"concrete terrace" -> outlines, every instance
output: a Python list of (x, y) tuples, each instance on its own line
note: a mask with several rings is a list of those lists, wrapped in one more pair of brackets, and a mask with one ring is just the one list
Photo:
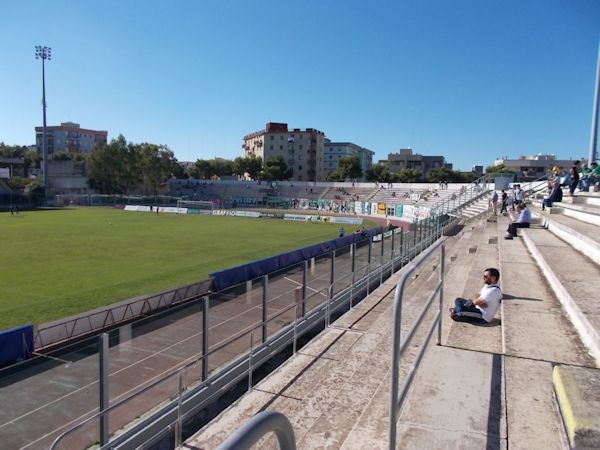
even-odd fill
[[(600, 448), (600, 339), (599, 258), (600, 240), (595, 217), (600, 214), (599, 196), (583, 194), (563, 207), (559, 204), (549, 213), (532, 206), (539, 223), (512, 240), (503, 240), (509, 217), (487, 218), (484, 213), (471, 220), (457, 236), (447, 238), (442, 345), (430, 344), (399, 415), (397, 448), (516, 448), (521, 449)], [(190, 449), (216, 449), (231, 433), (260, 411), (273, 410), (285, 414), (292, 424), (299, 449), (330, 448), (359, 449), (387, 448), (389, 424), (391, 333), (394, 290), (402, 272), (397, 273), (357, 306), (353, 308), (181, 446)], [(483, 268), (498, 266), (505, 298), (494, 322), (486, 327), (452, 322), (447, 313), (455, 297), (471, 297), (481, 288)], [(438, 261), (432, 258), (411, 277), (404, 306), (402, 332), (405, 336), (433, 285)], [(419, 331), (401, 364), (401, 383), (408, 371), (425, 330)], [(254, 448), (278, 448), (274, 436), (267, 434)]]

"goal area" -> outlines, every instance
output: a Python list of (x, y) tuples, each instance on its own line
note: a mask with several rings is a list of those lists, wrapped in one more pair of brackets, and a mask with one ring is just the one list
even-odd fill
[(204, 201), (184, 200), (177, 200), (177, 208), (184, 208), (202, 210), (207, 210), (211, 211), (214, 209), (212, 201)]

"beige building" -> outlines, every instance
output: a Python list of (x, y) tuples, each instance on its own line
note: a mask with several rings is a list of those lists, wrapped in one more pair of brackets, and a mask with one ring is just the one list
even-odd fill
[[(556, 159), (555, 155), (547, 155), (540, 154), (534, 155), (521, 156), (517, 159), (508, 159), (507, 157), (495, 160), (493, 165), (498, 166), (503, 164), (508, 170), (515, 172), (516, 175), (520, 177), (535, 177), (535, 178), (547, 175), (552, 167), (557, 166), (562, 172), (568, 172), (576, 160), (569, 159), (567, 160), (560, 160)], [(582, 161), (586, 161), (582, 158), (578, 159)]]
[(267, 123), (265, 129), (248, 135), (244, 136), (243, 147), (245, 157), (260, 157), (265, 161), (274, 156), (281, 155), (292, 172), (291, 179), (295, 181), (321, 181), (323, 174), (324, 133), (313, 128), (288, 130), (287, 123)]
[(410, 149), (400, 149), (399, 153), (389, 153), (387, 161), (380, 161), (386, 163), (387, 163), (391, 172), (396, 173), (403, 169), (416, 169), (422, 172), (424, 178), (431, 169), (438, 169), (444, 167), (451, 170), (452, 168), (452, 164), (446, 162), (444, 156), (428, 156), (415, 153)]

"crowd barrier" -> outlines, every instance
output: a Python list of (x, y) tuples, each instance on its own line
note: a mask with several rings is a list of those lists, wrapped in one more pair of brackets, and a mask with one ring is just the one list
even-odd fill
[(357, 233), (306, 247), (296, 250), (238, 266), (209, 274), (212, 280), (212, 291), (219, 291), (240, 283), (260, 277), (268, 273), (274, 272), (286, 267), (308, 260), (336, 249), (345, 247), (349, 245), (382, 233), (382, 227), (367, 230), (363, 233)]
[(23, 326), (3, 331), (0, 332), (0, 364), (17, 361), (29, 357), (33, 349), (33, 325), (26, 325)]

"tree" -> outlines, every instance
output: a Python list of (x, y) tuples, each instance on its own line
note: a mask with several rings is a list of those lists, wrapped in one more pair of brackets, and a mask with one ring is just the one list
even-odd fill
[(504, 163), (499, 165), (495, 166), (494, 165), (486, 167), (485, 172), (486, 174), (495, 173), (508, 173), (513, 174), (514, 172), (506, 167)]
[(244, 177), (244, 176), (247, 172), (247, 158), (237, 157), (233, 160), (233, 174), (240, 178)]
[(338, 171), (331, 171), (325, 176), (326, 181), (330, 181), (334, 182), (339, 181), (343, 181), (346, 179), (340, 175)]
[(339, 158), (337, 171), (342, 181), (346, 179), (356, 179), (362, 177), (362, 169), (359, 156), (348, 156)]
[(261, 157), (250, 156), (252, 157), (243, 158), (246, 160), (246, 170), (249, 177), (253, 180), (257, 180), (261, 179), (262, 170), (263, 166), (263, 161)]
[(88, 183), (90, 187), (104, 194), (123, 194), (128, 193), (130, 188), (135, 185), (138, 179), (135, 172), (135, 153), (132, 145), (128, 145), (124, 136), (120, 135), (107, 144), (103, 143), (99, 144), (95, 150), (88, 159), (86, 166), (86, 170), (88, 177)]
[(190, 171), (190, 177), (198, 179), (211, 179), (214, 174), (213, 171), (213, 167), (210, 162), (211, 161), (206, 160), (198, 159)]
[(229, 176), (233, 175), (234, 171), (234, 164), (232, 160), (228, 160), (221, 158), (216, 158), (209, 161), (212, 166), (212, 170), (215, 175), (220, 178), (225, 176)]
[(284, 159), (283, 155), (275, 155), (266, 160), (264, 166), (263, 174), (263, 178), (267, 180), (284, 180), (290, 177), (290, 173)]
[(366, 180), (370, 182), (390, 182), (392, 177), (391, 173), (387, 164), (383, 163), (378, 163), (373, 165), (366, 171)]
[(420, 170), (413, 168), (409, 168), (405, 169), (401, 169), (396, 173), (392, 174), (392, 180), (390, 180), (394, 182), (407, 183), (413, 183), (418, 182), (422, 180), (422, 173)]
[(136, 172), (139, 176), (145, 193), (156, 195), (161, 184), (165, 182), (177, 168), (178, 164), (173, 152), (167, 146), (145, 143), (134, 146), (136, 166)]

